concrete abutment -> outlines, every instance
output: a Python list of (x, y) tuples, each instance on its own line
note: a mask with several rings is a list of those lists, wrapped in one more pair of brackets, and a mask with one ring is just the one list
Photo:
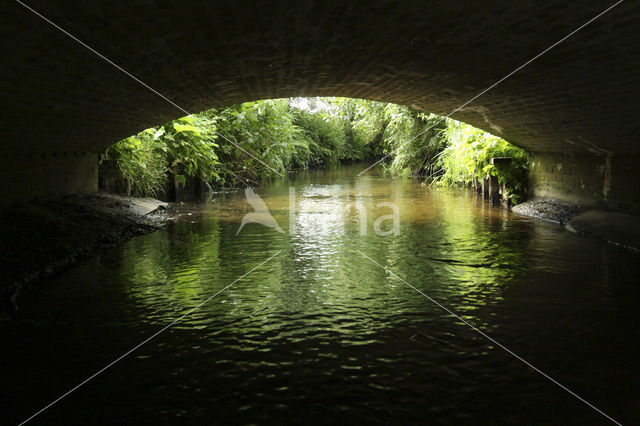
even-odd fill
[(637, 214), (640, 212), (640, 155), (604, 155), (604, 156), (568, 153), (535, 153), (530, 155), (529, 186), (530, 196), (537, 198), (552, 198), (576, 204)]
[(96, 192), (98, 188), (98, 154), (86, 152), (78, 153), (62, 153), (19, 155), (5, 155), (0, 158), (0, 180), (2, 188), (2, 196), (0, 200), (0, 206), (7, 206), (35, 200), (49, 199), (74, 194), (86, 194)]

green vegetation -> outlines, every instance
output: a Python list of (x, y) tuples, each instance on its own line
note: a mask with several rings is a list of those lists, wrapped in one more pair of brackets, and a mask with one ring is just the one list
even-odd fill
[[(515, 204), (524, 197), (528, 161), (526, 152), (493, 135), (471, 126), (448, 118), (415, 110), (406, 106), (348, 98), (293, 98), (250, 102), (184, 117), (144, 131), (114, 144), (107, 152), (114, 159), (128, 192), (139, 195), (155, 195), (172, 180), (184, 184), (188, 178), (197, 178), (213, 187), (229, 187), (257, 183), (292, 170), (333, 165), (346, 161), (374, 160), (386, 157), (382, 167), (392, 175), (419, 177), (441, 186), (468, 186), (476, 180), (495, 176), (507, 188), (508, 196)], [(497, 167), (489, 161), (495, 157), (508, 157), (512, 160), (508, 166)]]
[[(515, 204), (523, 200), (525, 196), (528, 164), (528, 156), (525, 151), (496, 136), (466, 124), (452, 120), (450, 120), (443, 134), (447, 144), (437, 156), (435, 164), (440, 173), (437, 179), (437, 183), (448, 186), (460, 186), (469, 185), (476, 179), (481, 179), (495, 176), (500, 184), (505, 186), (508, 198)], [(504, 157), (510, 158), (509, 165), (499, 167), (491, 163), (491, 158)]]

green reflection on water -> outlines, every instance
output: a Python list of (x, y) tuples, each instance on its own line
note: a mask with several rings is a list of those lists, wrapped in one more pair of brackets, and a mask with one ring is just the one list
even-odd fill
[[(205, 205), (182, 207), (179, 212), (184, 214), (166, 230), (131, 242), (122, 251), (121, 280), (127, 283), (127, 291), (136, 304), (147, 306), (153, 318), (168, 318), (182, 312), (221, 289), (278, 250), (283, 254), (236, 284), (202, 310), (212, 315), (243, 318), (255, 312), (314, 314), (327, 310), (383, 326), (385, 318), (432, 308), (421, 301), (417, 304), (412, 290), (360, 255), (361, 250), (426, 292), (450, 303), (467, 315), (488, 303), (498, 303), (501, 299), (501, 289), (512, 281), (520, 267), (523, 241), (505, 228), (505, 212), (489, 207), (469, 193), (434, 190), (411, 181), (384, 179), (374, 176), (355, 177), (356, 168), (302, 173), (256, 190), (268, 206), (276, 221), (287, 231), (284, 235), (259, 224), (248, 224), (239, 235), (235, 235), (243, 215), (251, 209), (246, 203), (242, 192), (219, 194), (214, 201)], [(400, 227), (399, 235), (379, 236), (373, 230), (373, 221), (390, 210), (377, 207), (379, 202), (391, 202), (398, 206)], [(295, 219), (290, 233), (289, 190), (290, 186), (295, 187)], [(203, 319), (196, 314), (193, 321), (199, 325)]]
[[(634, 319), (637, 311), (637, 258), (619, 249), (492, 208), (469, 192), (437, 191), (410, 181), (383, 179), (373, 175), (355, 177), (360, 167), (301, 173), (257, 189), (285, 233), (251, 223), (235, 236), (243, 216), (249, 210), (242, 192), (219, 194), (208, 204), (178, 206), (179, 219), (165, 230), (136, 238), (44, 285), (20, 311), (8, 350), (15, 352), (6, 370), (15, 404), (24, 404), (51, 371), (83, 377), (166, 326), (281, 249), (282, 253), (232, 286), (138, 350), (135, 360), (125, 360), (110, 372), (110, 379), (86, 387), (88, 398), (67, 410), (99, 412), (92, 403), (120, 395), (126, 399), (110, 412), (120, 420), (122, 409), (141, 421), (139, 406), (148, 407), (149, 419), (168, 409), (183, 415), (188, 410), (204, 423), (222, 412), (233, 416), (246, 415), (241, 423), (268, 423), (283, 400), (298, 412), (307, 412), (310, 400), (321, 401), (333, 395), (333, 402), (306, 416), (312, 421), (330, 410), (336, 420), (344, 417), (343, 403), (356, 395), (364, 402), (352, 418), (394, 421), (402, 408), (414, 423), (424, 422), (424, 406), (446, 424), (458, 422), (460, 414), (499, 413), (504, 406), (517, 407), (521, 424), (540, 414), (538, 407), (554, 407), (539, 423), (557, 423), (571, 417), (586, 425), (583, 406), (569, 404), (550, 389), (549, 383), (360, 254), (360, 250), (533, 363), (578, 389), (601, 392), (592, 399), (615, 404), (632, 419), (639, 372), (634, 368), (638, 345)], [(400, 215), (400, 234), (380, 237), (371, 230), (374, 218), (389, 211), (375, 207), (384, 200), (397, 204)], [(289, 185), (295, 186), (297, 198), (293, 230), (289, 226)], [(361, 212), (367, 212), (367, 235), (361, 235)], [(585, 375), (583, 371), (601, 371), (600, 375)], [(397, 395), (407, 396), (399, 405)]]

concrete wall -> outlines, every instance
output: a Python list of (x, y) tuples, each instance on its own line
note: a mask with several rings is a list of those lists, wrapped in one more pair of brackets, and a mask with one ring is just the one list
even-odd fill
[(98, 191), (98, 155), (94, 153), (83, 153), (45, 154), (23, 155), (4, 155), (0, 160), (0, 183), (1, 191), (0, 206), (5, 206), (37, 199), (43, 199), (73, 194), (84, 194)]
[(635, 213), (640, 213), (640, 157), (636, 155), (620, 156), (609, 155), (603, 156), (584, 154), (560, 153), (540, 153), (531, 155), (529, 178), (530, 194), (534, 197), (544, 197), (555, 198), (575, 203)]

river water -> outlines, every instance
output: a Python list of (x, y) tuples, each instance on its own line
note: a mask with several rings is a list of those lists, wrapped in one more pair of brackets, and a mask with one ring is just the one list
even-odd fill
[[(576, 424), (608, 424), (604, 416), (470, 327), (469, 323), (621, 423), (637, 423), (640, 404), (638, 305), (640, 300), (638, 255), (598, 240), (577, 236), (557, 226), (518, 216), (490, 206), (470, 192), (437, 190), (406, 180), (396, 180), (369, 173), (358, 178), (359, 166), (300, 173), (256, 189), (285, 233), (251, 222), (236, 234), (244, 214), (252, 211), (242, 191), (220, 194), (205, 204), (176, 205), (179, 218), (164, 230), (136, 238), (79, 265), (61, 277), (41, 283), (22, 304), (13, 321), (3, 321), (3, 416), (8, 425), (24, 420), (181, 316), (188, 315), (34, 418), (33, 423), (191, 423), (276, 424), (285, 423)], [(392, 209), (385, 201), (397, 206), (397, 232), (385, 236), (374, 231), (393, 231)]]

